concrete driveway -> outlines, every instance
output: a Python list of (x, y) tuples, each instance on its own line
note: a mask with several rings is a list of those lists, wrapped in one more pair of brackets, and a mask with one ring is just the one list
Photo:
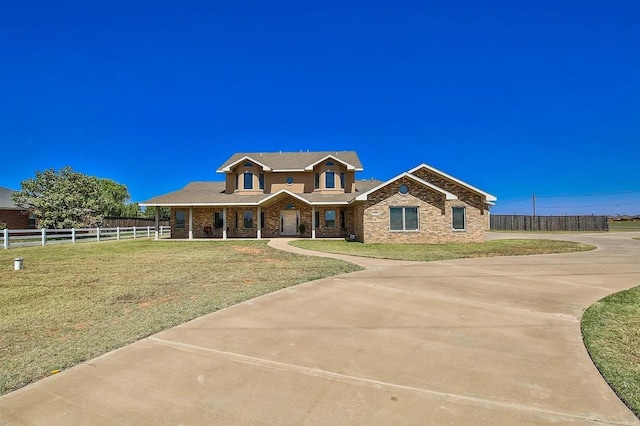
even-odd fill
[[(640, 284), (640, 242), (629, 239), (640, 234), (611, 234), (554, 235), (554, 237), (594, 243), (600, 248), (589, 253), (474, 259), (426, 263), (355, 259), (368, 270), (312, 282), (267, 295), (186, 323), (105, 355), (0, 398), (0, 424), (94, 425), (107, 424), (436, 424), (640, 424), (603, 381), (582, 345), (579, 319), (584, 308), (608, 294)], [(271, 245), (282, 246), (286, 240), (272, 240)]]

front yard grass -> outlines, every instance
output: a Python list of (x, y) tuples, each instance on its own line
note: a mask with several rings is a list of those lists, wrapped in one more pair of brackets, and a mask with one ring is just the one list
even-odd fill
[(301, 248), (357, 256), (417, 261), (432, 261), (463, 258), (542, 254), (575, 252), (592, 250), (597, 247), (591, 245), (566, 241), (538, 239), (513, 239), (497, 240), (478, 243), (415, 244), (365, 244), (340, 240), (312, 240), (306, 239), (293, 241), (290, 244)]
[[(88, 243), (12, 249), (0, 251), (0, 394), (4, 394), (48, 375), (188, 320), (276, 290), (312, 280), (361, 269), (356, 265), (331, 259), (296, 255), (267, 247), (266, 241), (185, 242), (136, 240), (131, 241)], [(24, 270), (13, 271), (13, 260), (17, 257), (24, 257)]]
[(595, 364), (605, 379), (617, 394), (638, 417), (640, 417), (640, 286), (611, 295), (599, 301), (587, 309), (583, 315), (581, 325), (584, 342), (587, 349)]
[(609, 231), (614, 232), (633, 232), (640, 231), (640, 222), (626, 221), (611, 221), (608, 223), (609, 227)]

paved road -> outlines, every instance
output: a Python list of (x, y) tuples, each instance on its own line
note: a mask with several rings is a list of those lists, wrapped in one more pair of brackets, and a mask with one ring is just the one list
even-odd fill
[[(105, 355), (0, 398), (0, 424), (94, 425), (129, 424), (452, 424), (640, 424), (610, 390), (589, 359), (581, 341), (579, 319), (583, 309), (607, 294), (640, 284), (640, 242), (629, 239), (640, 234), (611, 234), (560, 235), (561, 239), (572, 239), (598, 244), (598, 250), (585, 253), (463, 260), (423, 263), (357, 259), (367, 270), (309, 283), (268, 295), (186, 323)], [(282, 245), (286, 240), (272, 240), (272, 245)]]

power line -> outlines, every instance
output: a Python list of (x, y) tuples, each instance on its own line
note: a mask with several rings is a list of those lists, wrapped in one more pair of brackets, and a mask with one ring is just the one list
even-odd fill
[(561, 198), (576, 197), (596, 196), (603, 195), (616, 195), (625, 194), (640, 193), (640, 190), (630, 190), (628, 191), (619, 191), (611, 192), (591, 193), (580, 194), (548, 195), (537, 195), (537, 197), (550, 198), (558, 198), (563, 197)]

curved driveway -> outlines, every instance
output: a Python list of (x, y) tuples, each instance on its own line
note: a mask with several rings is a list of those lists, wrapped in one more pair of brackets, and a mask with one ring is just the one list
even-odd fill
[[(582, 345), (579, 319), (584, 308), (610, 293), (640, 284), (640, 242), (630, 238), (639, 234), (567, 234), (551, 236), (597, 244), (598, 250), (572, 254), (485, 258), (423, 263), (340, 257), (364, 265), (366, 270), (300, 285), (252, 300), (175, 327), (0, 398), (0, 424), (346, 424), (640, 424), (603, 381)], [(300, 251), (285, 245), (287, 240), (271, 240), (271, 246)], [(502, 234), (491, 234), (490, 238), (504, 238)]]

